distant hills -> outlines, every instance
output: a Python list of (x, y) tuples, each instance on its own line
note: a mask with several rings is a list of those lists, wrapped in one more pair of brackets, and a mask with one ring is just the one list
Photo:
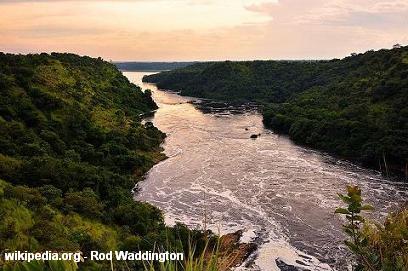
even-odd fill
[(199, 62), (114, 62), (116, 63), (112, 63), (117, 66), (118, 69), (125, 71), (162, 71), (173, 70), (178, 68), (182, 68)]
[(262, 105), (265, 125), (280, 133), (288, 134), (293, 141), (320, 149), (363, 164), (388, 174), (392, 171), (408, 177), (408, 47), (399, 47), (391, 50), (369, 51), (363, 54), (354, 54), (341, 60), (337, 59), (329, 61), (260, 61), (199, 63), (190, 66), (145, 77), (144, 81), (157, 84), (159, 88), (178, 90), (184, 95), (208, 98), (233, 102), (244, 102), (255, 101)]

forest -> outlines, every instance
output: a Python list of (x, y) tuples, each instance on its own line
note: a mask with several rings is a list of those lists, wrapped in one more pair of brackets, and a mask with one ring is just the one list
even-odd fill
[[(161, 211), (149, 204), (134, 201), (131, 192), (135, 185), (154, 164), (165, 158), (160, 145), (166, 136), (150, 123), (142, 124), (140, 116), (157, 108), (149, 91), (142, 92), (140, 88), (128, 81), (114, 65), (99, 59), (68, 54), (56, 54), (16, 55), (0, 53), (0, 179), (0, 252), (17, 250), (24, 251), (81, 251), (85, 254), (90, 251), (129, 250), (127, 251), (161, 249), (157, 244), (170, 245), (173, 251), (188, 251), (188, 238), (200, 240), (203, 233), (189, 230), (181, 224), (171, 228), (165, 226)], [(80, 264), (81, 270), (110, 270), (109, 262), (94, 262), (88, 261)], [(145, 269), (140, 262), (115, 263), (116, 270)], [(7, 264), (0, 258), (0, 268)]]
[(261, 105), (265, 126), (272, 128), (275, 132), (286, 134), (297, 143), (313, 147), (378, 170), (389, 176), (394, 175), (408, 178), (408, 47), (399, 47), (388, 50), (370, 51), (360, 54), (353, 54), (347, 58), (322, 61), (272, 61), (216, 62), (198, 63), (184, 68), (163, 72), (145, 77), (144, 81), (157, 84), (159, 88), (179, 91), (183, 95), (213, 99), (236, 103), (256, 102)]

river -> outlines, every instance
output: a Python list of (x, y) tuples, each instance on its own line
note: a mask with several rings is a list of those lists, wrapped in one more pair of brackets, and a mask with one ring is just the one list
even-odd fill
[[(335, 208), (343, 205), (336, 193), (344, 193), (347, 185), (360, 185), (366, 202), (374, 206), (376, 211), (372, 219), (382, 220), (387, 212), (394, 210), (408, 198), (408, 184), (387, 181), (377, 172), (361, 168), (323, 153), (294, 144), (287, 137), (278, 135), (263, 127), (261, 115), (255, 109), (230, 107), (226, 105), (214, 104), (159, 90), (153, 85), (141, 83), (144, 72), (123, 72), (130, 80), (144, 89), (150, 88), (153, 92), (153, 97), (160, 108), (150, 120), (168, 136), (163, 146), (165, 153), (169, 158), (153, 167), (147, 175), (145, 181), (139, 185), (140, 190), (135, 200), (146, 201), (162, 209), (167, 223), (181, 222), (196, 228), (209, 228), (221, 234), (241, 229), (245, 230), (243, 241), (252, 240), (260, 244), (259, 250), (238, 270), (347, 270), (347, 250), (343, 244), (345, 237), (341, 230), (342, 219), (334, 213)], [(253, 134), (262, 134), (257, 140), (249, 138)]]

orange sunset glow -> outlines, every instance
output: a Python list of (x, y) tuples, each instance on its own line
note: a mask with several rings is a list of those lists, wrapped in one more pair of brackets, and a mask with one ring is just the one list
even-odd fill
[(94, 56), (101, 56), (106, 59), (117, 60), (182, 60), (301, 59), (342, 57), (354, 52), (390, 47), (395, 43), (408, 44), (408, 0), (237, 0), (179, 0), (67, 1), (38, 1), (20, 0), (18, 1), (0, 1), (0, 51), (12, 53), (69, 52)]

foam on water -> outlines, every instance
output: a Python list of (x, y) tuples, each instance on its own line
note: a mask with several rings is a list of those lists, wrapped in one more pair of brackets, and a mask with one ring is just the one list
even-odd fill
[[(160, 91), (151, 85), (143, 85), (152, 89), (154, 98), (160, 107), (150, 120), (169, 136), (163, 146), (168, 159), (153, 167), (146, 177), (145, 181), (139, 185), (140, 190), (136, 196), (137, 200), (150, 202), (164, 211), (166, 223), (171, 224), (178, 222), (197, 228), (207, 228), (222, 234), (244, 229), (243, 241), (253, 241), (259, 244), (259, 250), (238, 270), (279, 270), (283, 266), (290, 266), (299, 270), (347, 270), (349, 263), (345, 260), (348, 253), (342, 242), (345, 237), (341, 230), (342, 220), (334, 213), (334, 209), (342, 204), (337, 197), (337, 193), (343, 193), (347, 184), (358, 184), (362, 189), (366, 200), (375, 206), (377, 210), (372, 218), (381, 220), (383, 215), (397, 207), (399, 203), (404, 202), (408, 195), (406, 184), (386, 181), (376, 172), (360, 168), (346, 161), (342, 161), (325, 154), (295, 145), (285, 137), (277, 135), (263, 127), (261, 116), (253, 110), (243, 107), (237, 109), (227, 105), (216, 104), (214, 109), (206, 101), (194, 102), (194, 99), (182, 97), (174, 93)], [(125, 73), (134, 83), (140, 83), (141, 73)], [(256, 140), (249, 139), (250, 135), (261, 133), (261, 137)]]

